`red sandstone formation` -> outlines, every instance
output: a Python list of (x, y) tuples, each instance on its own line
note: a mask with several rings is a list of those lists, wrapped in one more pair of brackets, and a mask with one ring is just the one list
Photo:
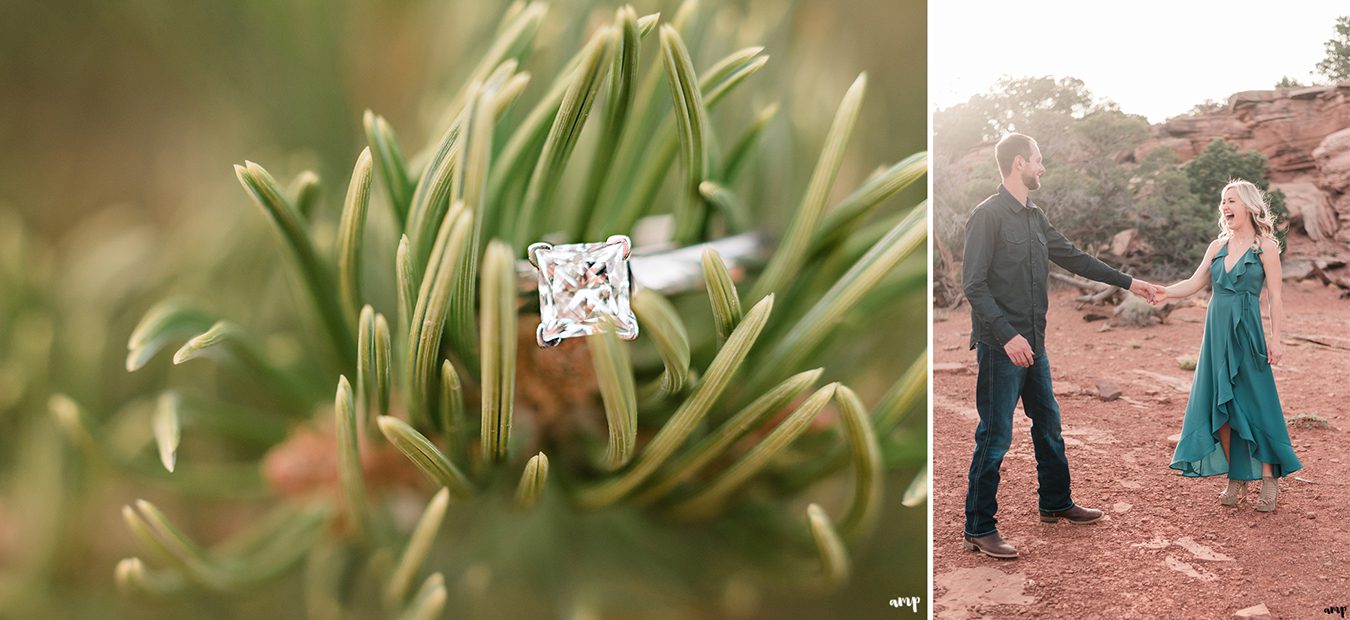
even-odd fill
[[(1134, 150), (1136, 161), (1155, 148), (1171, 148), (1185, 161), (1192, 158), (1214, 140), (1223, 139), (1245, 150), (1257, 150), (1269, 159), (1269, 177), (1275, 187), (1286, 193), (1295, 231), (1303, 233), (1312, 242), (1334, 239), (1342, 245), (1350, 242), (1350, 81), (1335, 85), (1281, 90), (1240, 92), (1231, 96), (1225, 108), (1209, 113), (1176, 117), (1151, 127), (1151, 138)], [(1293, 239), (1295, 247), (1301, 244), (1299, 239)]]

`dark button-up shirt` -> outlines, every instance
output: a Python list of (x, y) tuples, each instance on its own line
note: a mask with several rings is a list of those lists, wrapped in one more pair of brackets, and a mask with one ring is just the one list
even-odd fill
[(963, 288), (972, 310), (971, 349), (979, 342), (1001, 348), (1017, 334), (1024, 336), (1036, 354), (1043, 354), (1048, 300), (1047, 284), (1050, 260), (1070, 271), (1086, 278), (1125, 288), (1131, 285), (1133, 279), (1082, 251), (1050, 225), (1043, 211), (1029, 200), (1025, 207), (1000, 184), (997, 192), (975, 208), (967, 222), (963, 266)]

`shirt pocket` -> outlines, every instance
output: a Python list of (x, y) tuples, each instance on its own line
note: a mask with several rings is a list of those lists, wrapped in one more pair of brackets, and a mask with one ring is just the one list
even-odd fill
[(1005, 227), (1002, 231), (1002, 237), (1004, 244), (1020, 249), (1024, 248), (1029, 238), (1028, 231), (1018, 229), (1010, 227)]
[(1000, 252), (1005, 262), (1003, 269), (1005, 278), (1016, 282), (1019, 278), (1018, 274), (1023, 273), (1029, 260), (1031, 244), (1028, 230), (1010, 226), (1004, 226), (1000, 234)]
[(1008, 268), (1020, 271), (1024, 268), (1031, 254), (1030, 231), (1016, 227), (1005, 227), (1001, 230), (1001, 254), (1009, 261)]

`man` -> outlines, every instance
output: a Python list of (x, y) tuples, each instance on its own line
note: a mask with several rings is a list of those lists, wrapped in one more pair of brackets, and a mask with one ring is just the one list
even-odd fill
[(971, 348), (977, 350), (978, 372), (976, 402), (980, 418), (969, 473), (964, 537), (966, 549), (1009, 560), (1018, 557), (1018, 550), (998, 536), (996, 515), (1001, 462), (1011, 443), (1012, 417), (1019, 397), (1032, 424), (1031, 433), (1037, 465), (1040, 518), (1045, 522), (1094, 523), (1102, 518), (1102, 511), (1076, 505), (1071, 499), (1069, 470), (1061, 433), (1060, 414), (1053, 392), (1045, 342), (1049, 260), (1083, 277), (1124, 288), (1151, 301), (1160, 287), (1127, 276), (1078, 249), (1050, 225), (1043, 211), (1029, 200), (1029, 193), (1040, 187), (1039, 177), (1045, 172), (1039, 147), (1031, 137), (1014, 133), (1001, 138), (994, 152), (1003, 181), (997, 192), (974, 209), (967, 223), (963, 268), (963, 288), (972, 310)]

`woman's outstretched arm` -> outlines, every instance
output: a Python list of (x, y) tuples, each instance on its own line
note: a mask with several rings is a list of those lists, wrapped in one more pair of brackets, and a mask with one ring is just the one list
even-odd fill
[(1196, 293), (1202, 289), (1209, 280), (1209, 267), (1217, 252), (1225, 240), (1217, 239), (1210, 243), (1202, 260), (1196, 270), (1190, 278), (1173, 284), (1164, 288), (1165, 296), (1161, 299), (1155, 300), (1156, 304), (1168, 299), (1180, 299)]
[(1268, 239), (1262, 239), (1260, 247), (1262, 251), (1260, 256), (1265, 273), (1265, 285), (1269, 292), (1271, 324), (1271, 329), (1267, 337), (1268, 362), (1273, 365), (1279, 364), (1283, 356), (1284, 348), (1281, 339), (1281, 331), (1284, 321), (1284, 310), (1282, 300), (1282, 271), (1278, 242)]

